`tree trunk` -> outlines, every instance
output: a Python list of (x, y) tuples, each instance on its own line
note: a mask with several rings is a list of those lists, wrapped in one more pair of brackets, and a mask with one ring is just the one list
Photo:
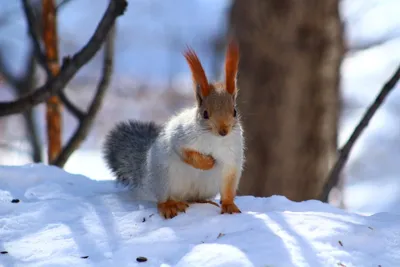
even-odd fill
[(230, 13), (230, 22), (232, 30), (240, 45), (241, 55), (239, 66), (238, 81), (239, 94), (238, 103), (243, 122), (246, 141), (246, 163), (238, 194), (260, 196), (283, 195), (294, 201), (300, 201), (317, 198), (321, 191), (328, 173), (336, 158), (339, 103), (339, 86), (340, 66), (344, 51), (342, 35), (342, 26), (339, 16), (338, 0), (235, 0)]
[[(59, 71), (58, 43), (56, 13), (56, 8), (54, 0), (42, 0), (43, 10), (43, 37), (46, 53), (47, 63), (53, 75), (57, 75)], [(61, 128), (62, 124), (61, 113), (62, 112), (60, 99), (56, 96), (51, 96), (46, 104), (47, 137), (48, 139), (48, 162), (51, 163), (58, 155), (61, 151), (62, 145)]]

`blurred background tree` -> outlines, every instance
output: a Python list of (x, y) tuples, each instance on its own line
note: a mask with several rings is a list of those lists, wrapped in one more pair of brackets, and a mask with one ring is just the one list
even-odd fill
[[(59, 46), (58, 39), (56, 3), (55, 0), (42, 0), (41, 11), (42, 9), (42, 23), (35, 23), (37, 24), (41, 24), (41, 30), (44, 47), (44, 54), (46, 58), (46, 63), (52, 75), (54, 76), (58, 74), (60, 70), (59, 53)], [(61, 153), (62, 145), (62, 131), (61, 127), (62, 123), (62, 105), (59, 97), (56, 95), (49, 98), (46, 102), (46, 116), (48, 148), (47, 154), (48, 162), (53, 162), (56, 157)], [(40, 27), (35, 26), (35, 30)]]
[(340, 67), (344, 53), (342, 24), (339, 13), (339, 0), (318, 1), (274, 0), (267, 1), (259, 0), (235, 0), (233, 4), (230, 19), (232, 30), (239, 42), (241, 49), (241, 58), (238, 82), (240, 90), (240, 107), (243, 117), (247, 148), (247, 162), (240, 188), (240, 194), (260, 196), (283, 195), (292, 200), (300, 201), (317, 198), (321, 191), (325, 180), (336, 158), (339, 106)]

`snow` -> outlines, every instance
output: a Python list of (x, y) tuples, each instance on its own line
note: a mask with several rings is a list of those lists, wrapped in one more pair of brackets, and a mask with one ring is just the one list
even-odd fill
[[(0, 254), (0, 266), (176, 266), (184, 267), (241, 266), (307, 266), (311, 267), (330, 266), (385, 266), (397, 266), (400, 261), (400, 215), (381, 213), (370, 216), (364, 216), (344, 211), (318, 201), (292, 202), (280, 195), (268, 198), (238, 197), (236, 201), (243, 213), (234, 215), (221, 215), (217, 207), (207, 204), (193, 204), (187, 211), (170, 220), (163, 219), (158, 214), (154, 203), (132, 201), (128, 191), (116, 186), (114, 181), (93, 180), (81, 175), (71, 174), (55, 167), (38, 164), (19, 166), (0, 166), (0, 251), (7, 251), (7, 254)], [(148, 262), (140, 263), (136, 261), (137, 257), (146, 257)], [(11, 199), (19, 199), (20, 203), (12, 203)]]

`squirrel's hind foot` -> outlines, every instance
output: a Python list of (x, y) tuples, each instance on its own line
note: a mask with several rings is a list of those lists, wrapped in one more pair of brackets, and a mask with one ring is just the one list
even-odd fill
[(225, 214), (226, 213), (230, 214), (237, 213), (241, 213), (240, 209), (236, 206), (236, 204), (232, 202), (233, 203), (221, 203), (221, 214)]
[(162, 216), (166, 219), (170, 219), (178, 215), (179, 212), (185, 212), (189, 205), (187, 202), (170, 200), (167, 200), (167, 201), (160, 203), (158, 203), (158, 210), (161, 216)]

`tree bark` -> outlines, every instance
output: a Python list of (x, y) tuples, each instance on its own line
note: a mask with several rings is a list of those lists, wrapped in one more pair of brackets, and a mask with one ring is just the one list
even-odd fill
[[(51, 72), (54, 76), (58, 74), (60, 70), (58, 51), (58, 43), (56, 13), (56, 8), (54, 0), (42, 0), (43, 10), (43, 38), (45, 46), (45, 54), (47, 59), (47, 63)], [(48, 163), (52, 162), (58, 155), (61, 151), (62, 145), (62, 137), (61, 130), (62, 122), (61, 113), (62, 111), (61, 102), (58, 96), (51, 96), (46, 103), (47, 138), (48, 140)]]
[(317, 198), (321, 192), (328, 173), (336, 159), (337, 153), (337, 129), (338, 125), (340, 65), (344, 52), (342, 26), (339, 15), (338, 0), (235, 0), (231, 9), (230, 18), (231, 29), (238, 41), (241, 52), (238, 79), (239, 94), (238, 103), (243, 122), (246, 141), (246, 163), (238, 194), (260, 196), (283, 195), (292, 200), (299, 201)]

